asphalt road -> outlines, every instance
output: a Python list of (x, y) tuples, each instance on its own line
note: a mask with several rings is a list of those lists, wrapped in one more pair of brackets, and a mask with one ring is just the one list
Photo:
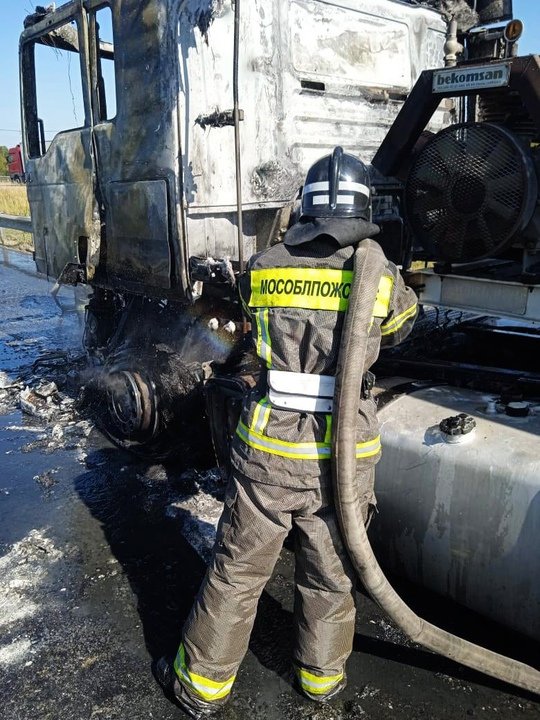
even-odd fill
[[(143, 463), (115, 448), (73, 410), (73, 400), (82, 363), (80, 356), (84, 291), (63, 288), (57, 305), (50, 295), (51, 284), (35, 277), (30, 257), (0, 250), (0, 715), (4, 720), (173, 719), (184, 715), (163, 696), (151, 673), (152, 660), (176, 649), (181, 627), (203, 575), (220, 509), (223, 486), (215, 473), (203, 474), (190, 467), (189, 457), (174, 468)], [(232, 699), (218, 717), (226, 719), (349, 720), (360, 719), (540, 718), (538, 700), (427, 652), (407, 641), (361, 592), (358, 596), (359, 613), (353, 654), (348, 665), (348, 687), (333, 705), (321, 707), (299, 697), (289, 683), (289, 659), (293, 633), (291, 609), (294, 559), (286, 549), (262, 597), (248, 655), (241, 668)], [(401, 588), (421, 612), (470, 638), (538, 665), (538, 646), (412, 587)], [(20, 411), (19, 393), (26, 385), (44, 395), (29, 394), (27, 406), (37, 417)], [(48, 397), (43, 382), (54, 380), (59, 390)]]

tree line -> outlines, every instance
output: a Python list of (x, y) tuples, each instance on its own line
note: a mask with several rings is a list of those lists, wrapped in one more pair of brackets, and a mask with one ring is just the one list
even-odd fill
[(1, 145), (0, 148), (0, 176), (6, 176), (9, 174), (8, 169), (8, 150), (7, 146)]

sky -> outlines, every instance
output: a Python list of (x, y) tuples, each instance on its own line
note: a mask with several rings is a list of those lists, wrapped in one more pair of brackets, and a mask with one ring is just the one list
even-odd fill
[[(78, 57), (74, 54), (38, 46), (36, 51), (39, 55), (38, 96), (38, 109), (40, 117), (44, 120), (46, 138), (49, 142), (57, 131), (71, 127), (77, 127), (83, 123), (81, 103), (80, 82), (77, 65)], [(48, 4), (48, 0), (35, 3), (31, 0), (0, 0), (0, 145), (11, 147), (21, 141), (19, 98), (18, 41), (24, 17), (33, 11), (36, 4)], [(514, 0), (514, 16), (524, 21), (525, 31), (520, 43), (520, 53), (540, 52), (540, 40), (536, 39), (540, 25), (540, 2), (536, 0)], [(104, 72), (109, 107), (108, 118), (113, 117), (115, 105), (111, 62), (106, 62), (107, 68)], [(113, 41), (108, 10), (99, 11), (103, 40)]]
[[(46, 141), (50, 141), (58, 131), (83, 125), (84, 121), (79, 64), (79, 55), (38, 44), (35, 49), (37, 82), (38, 115), (44, 122)], [(36, 5), (48, 5), (50, 0), (42, 0), (36, 3), (31, 0), (0, 0), (0, 145), (12, 147), (21, 141), (18, 43), (25, 17), (34, 11)], [(103, 61), (103, 72), (107, 96), (108, 118), (114, 117), (115, 109), (113, 66), (112, 61)], [(109, 7), (97, 12), (101, 39), (109, 42), (113, 40)], [(63, 3), (57, 1), (57, 7)]]

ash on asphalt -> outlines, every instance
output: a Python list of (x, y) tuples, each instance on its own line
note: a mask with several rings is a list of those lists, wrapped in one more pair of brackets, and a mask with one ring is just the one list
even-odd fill
[[(50, 285), (34, 276), (30, 257), (9, 252), (0, 265), (0, 661), (0, 703), (4, 720), (55, 719), (68, 716), (73, 719), (178, 718), (183, 714), (165, 698), (151, 675), (151, 661), (176, 649), (182, 622), (187, 616), (209, 558), (224, 489), (219, 473), (144, 463), (111, 446), (86, 420), (77, 416), (73, 408), (76, 375), (69, 376), (79, 359), (84, 295), (79, 289), (62, 289), (59, 308), (49, 297)], [(241, 668), (231, 702), (217, 716), (229, 720), (260, 718), (303, 720), (415, 718), (538, 718), (540, 707), (537, 700), (427, 652), (406, 640), (361, 591), (358, 595), (359, 614), (353, 652), (348, 667), (348, 688), (331, 706), (317, 706), (300, 698), (290, 686), (289, 663), (294, 633), (292, 619), (294, 558), (286, 548), (262, 597), (248, 654)], [(402, 586), (409, 599), (430, 620), (530, 663), (537, 662), (538, 646), (414, 588)], [(17, 400), (21, 389), (55, 380), (51, 413), (31, 415), (22, 413)], [(50, 361), (32, 365), (41, 356)]]

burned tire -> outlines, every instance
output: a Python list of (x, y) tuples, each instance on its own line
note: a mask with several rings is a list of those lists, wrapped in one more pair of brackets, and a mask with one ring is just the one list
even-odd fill
[(135, 348), (126, 348), (108, 359), (105, 365), (99, 369), (85, 390), (83, 401), (87, 406), (97, 425), (117, 446), (152, 460), (177, 459), (187, 466), (195, 464), (209, 466), (214, 464), (209, 428), (204, 409), (203, 387), (204, 371), (199, 363), (183, 363), (164, 346), (158, 346), (144, 355), (137, 353)]
[(98, 427), (119, 447), (156, 460), (174, 458), (187, 466), (195, 464), (199, 466), (215, 464), (204, 402), (205, 361), (223, 363), (229, 356), (237, 338), (224, 330), (209, 329), (209, 319), (214, 318), (220, 308), (199, 300), (196, 306), (95, 289), (87, 310), (84, 345), (89, 356), (96, 365), (83, 394), (83, 400)]

